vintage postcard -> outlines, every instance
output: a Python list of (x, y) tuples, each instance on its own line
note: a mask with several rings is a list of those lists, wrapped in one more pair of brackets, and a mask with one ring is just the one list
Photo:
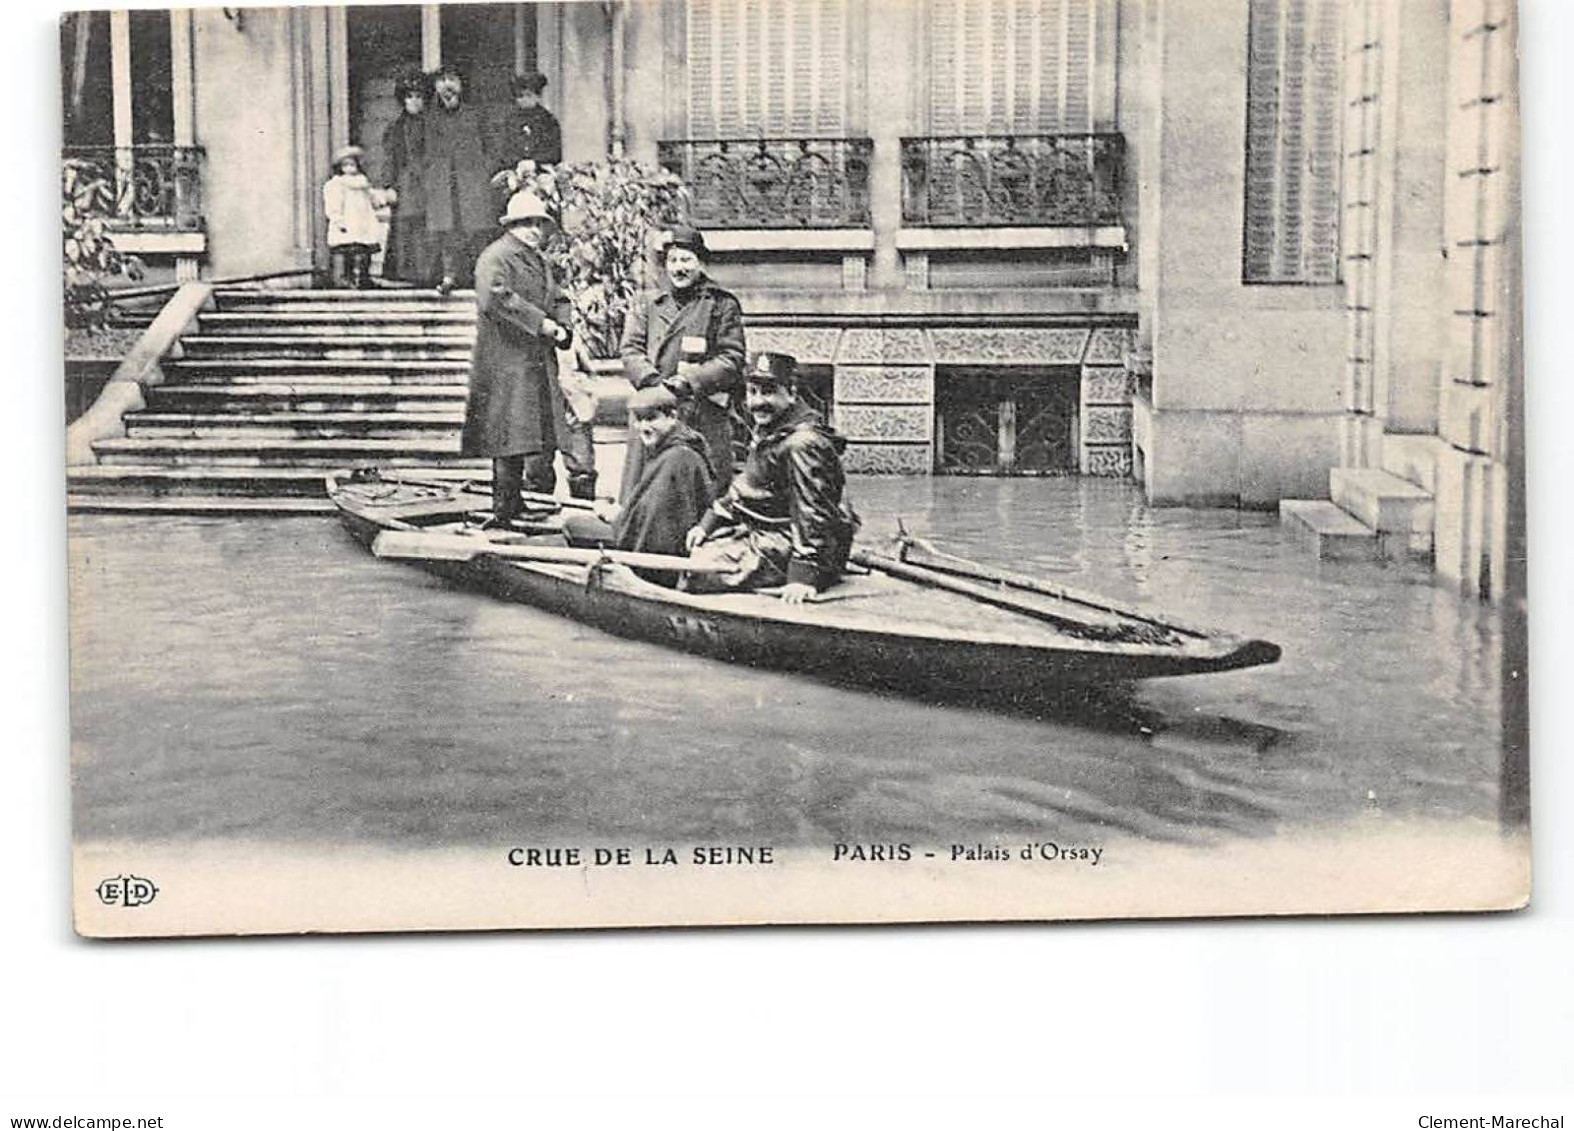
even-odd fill
[(59, 25), (75, 923), (88, 936), (1236, 916), (1517, 909), (1530, 899), (1517, 36), (1512, 0), (587, 0), (583, 2), (62, 12)]

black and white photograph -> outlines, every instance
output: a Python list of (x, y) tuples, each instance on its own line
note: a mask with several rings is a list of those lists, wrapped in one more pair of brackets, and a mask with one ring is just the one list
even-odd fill
[(1530, 748), (1518, 22), (1513, 0), (580, 0), (576, 2), (64, 11), (58, 31), (73, 925), (88, 938), (572, 928), (1154, 919), (1522, 910), (1531, 899)]

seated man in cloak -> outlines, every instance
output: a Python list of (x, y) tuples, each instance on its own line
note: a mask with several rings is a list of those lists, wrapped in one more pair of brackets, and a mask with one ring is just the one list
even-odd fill
[[(615, 504), (598, 504), (596, 515), (572, 514), (565, 521), (565, 534), (572, 546), (602, 546), (623, 550), (684, 556), (686, 533), (700, 520), (715, 493), (704, 437), (679, 419), (679, 401), (671, 391), (659, 384), (632, 393), (629, 403), (633, 431), (644, 452), (638, 475), (628, 486), (625, 497)], [(671, 577), (648, 573), (648, 579), (669, 584)]]
[(844, 500), (845, 476), (840, 456), (846, 442), (798, 398), (796, 359), (787, 354), (764, 352), (757, 354), (745, 371), (745, 404), (753, 426), (747, 459), (727, 490), (688, 533), (684, 543), (696, 562), (732, 565), (733, 572), (691, 575), (691, 586), (697, 590), (759, 589), (780, 586), (783, 601), (798, 604), (837, 582), (845, 567), (858, 520)]

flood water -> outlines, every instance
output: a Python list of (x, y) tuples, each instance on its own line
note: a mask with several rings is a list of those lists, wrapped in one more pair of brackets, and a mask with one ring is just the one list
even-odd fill
[(71, 517), (74, 819), (80, 840), (232, 838), (412, 848), (595, 836), (802, 846), (844, 841), (946, 842), (1039, 834), (1088, 843), (1122, 835), (1163, 842), (1204, 842), (1384, 816), (1495, 819), (1499, 752), (1499, 617), (1491, 607), (1457, 598), (1416, 567), (1319, 563), (1285, 537), (1270, 514), (1147, 508), (1133, 484), (1085, 479), (996, 480), (855, 479), (866, 537), (893, 529), (895, 516), (943, 548), (1281, 644), (1281, 663), (1248, 671), (1151, 681), (1126, 692), (1016, 712), (905, 700), (712, 661), (622, 639), (531, 609), (453, 588), (408, 566), (374, 559), (330, 518), (218, 519), (79, 515)]

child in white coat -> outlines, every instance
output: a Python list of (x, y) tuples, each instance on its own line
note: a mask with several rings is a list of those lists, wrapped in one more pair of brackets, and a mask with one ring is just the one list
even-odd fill
[(336, 173), (323, 186), (324, 206), (328, 221), (327, 240), (333, 260), (334, 285), (365, 289), (373, 286), (370, 271), (371, 260), (380, 245), (381, 228), (376, 213), (383, 194), (374, 188), (360, 166), (364, 153), (360, 146), (345, 146), (334, 154), (333, 160)]

